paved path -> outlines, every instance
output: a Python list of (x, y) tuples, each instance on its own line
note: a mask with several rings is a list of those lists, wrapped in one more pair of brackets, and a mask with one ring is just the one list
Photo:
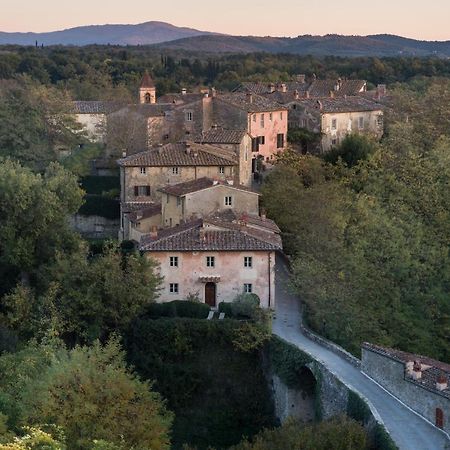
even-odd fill
[(287, 290), (288, 271), (283, 261), (278, 257), (276, 269), (276, 316), (273, 323), (273, 332), (280, 337), (294, 344), (304, 351), (310, 354), (316, 359), (322, 362), (344, 382), (354, 390), (367, 398), (375, 408), (400, 450), (439, 450), (450, 449), (450, 442), (444, 434), (412, 412), (361, 373), (361, 371), (339, 356), (306, 337), (300, 330), (300, 315), (299, 300)]

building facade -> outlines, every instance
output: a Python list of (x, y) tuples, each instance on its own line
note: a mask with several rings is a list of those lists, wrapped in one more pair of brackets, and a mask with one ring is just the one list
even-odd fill
[(412, 409), (436, 426), (450, 434), (450, 365), (422, 356), (365, 343), (362, 346), (362, 371), (371, 377)]

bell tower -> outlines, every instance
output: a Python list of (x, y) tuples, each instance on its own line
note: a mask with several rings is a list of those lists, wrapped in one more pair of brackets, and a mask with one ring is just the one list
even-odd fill
[(156, 104), (156, 88), (154, 83), (147, 70), (142, 79), (139, 90), (139, 100), (140, 104)]

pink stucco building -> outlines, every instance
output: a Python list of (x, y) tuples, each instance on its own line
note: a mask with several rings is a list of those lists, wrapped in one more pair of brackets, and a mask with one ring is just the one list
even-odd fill
[(262, 307), (273, 308), (275, 304), (275, 254), (282, 249), (278, 228), (274, 222), (263, 217), (247, 215), (237, 215), (231, 211), (224, 212), (164, 230), (156, 231), (141, 240), (140, 250), (159, 263), (159, 270), (164, 279), (159, 301), (164, 302), (185, 298), (191, 294), (197, 294), (201, 301), (215, 308), (221, 302), (230, 302), (243, 292), (256, 293), (260, 298)]

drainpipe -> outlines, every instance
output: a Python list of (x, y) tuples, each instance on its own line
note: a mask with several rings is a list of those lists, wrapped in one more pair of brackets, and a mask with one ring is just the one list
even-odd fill
[(268, 306), (270, 309), (271, 305), (271, 252), (268, 252), (268, 277), (269, 291)]

